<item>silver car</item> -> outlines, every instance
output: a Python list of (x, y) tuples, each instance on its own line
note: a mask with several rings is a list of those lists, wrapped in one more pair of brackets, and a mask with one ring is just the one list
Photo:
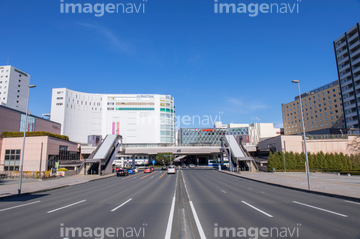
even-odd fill
[(175, 174), (176, 172), (175, 166), (174, 165), (170, 165), (167, 170), (167, 174)]

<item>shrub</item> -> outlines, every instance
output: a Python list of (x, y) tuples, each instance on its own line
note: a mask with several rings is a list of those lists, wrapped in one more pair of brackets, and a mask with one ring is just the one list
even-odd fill
[[(68, 136), (55, 134), (43, 131), (35, 131), (33, 132), (26, 132), (26, 136), (28, 137), (29, 136), (48, 136), (61, 139), (64, 140), (69, 141), (69, 137)], [(24, 133), (22, 132), (11, 132), (5, 131), (1, 133), (0, 137), (4, 138), (11, 137), (23, 137)]]

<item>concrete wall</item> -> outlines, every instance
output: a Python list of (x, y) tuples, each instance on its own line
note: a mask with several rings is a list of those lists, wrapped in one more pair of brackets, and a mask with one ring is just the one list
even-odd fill
[[(348, 144), (352, 142), (356, 137), (350, 135), (348, 139), (335, 139), (311, 140), (307, 139), (307, 151), (311, 153), (317, 153), (321, 151), (325, 153), (336, 153), (351, 154), (348, 148)], [(258, 146), (258, 150), (263, 151), (268, 150), (269, 146), (273, 145), (276, 147), (276, 151), (280, 152), (285, 145), (287, 153), (288, 152), (300, 153), (304, 151), (304, 142), (302, 136), (298, 135), (290, 136), (286, 136), (282, 136), (274, 137), (260, 142)]]
[(20, 125), (21, 113), (17, 111), (4, 107), (0, 106), (0, 133), (4, 131), (8, 131), (17, 132), (20, 130)]

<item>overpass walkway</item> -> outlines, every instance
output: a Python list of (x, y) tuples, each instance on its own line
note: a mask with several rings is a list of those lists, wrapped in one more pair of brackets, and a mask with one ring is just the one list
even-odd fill
[(112, 165), (115, 158), (119, 150), (121, 145), (121, 141), (122, 137), (119, 135), (107, 135), (103, 142), (99, 144), (92, 154), (85, 160), (85, 164), (84, 171), (88, 174), (92, 174), (90, 175), (97, 174), (107, 174), (112, 172)]
[(233, 135), (225, 135), (222, 139), (222, 149), (226, 154), (229, 160), (230, 168), (231, 171), (235, 171), (239, 169), (240, 168), (244, 171), (257, 171), (257, 167), (255, 162), (253, 158), (247, 153), (245, 148), (240, 144), (240, 146)]

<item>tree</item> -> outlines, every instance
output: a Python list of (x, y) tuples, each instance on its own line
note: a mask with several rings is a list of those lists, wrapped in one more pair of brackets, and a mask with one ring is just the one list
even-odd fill
[(348, 143), (347, 148), (350, 153), (355, 154), (359, 154), (360, 152), (360, 136), (355, 137), (352, 141)]
[(171, 164), (170, 163), (170, 157), (172, 162), (174, 159), (174, 155), (171, 153), (158, 153), (156, 156), (155, 160), (156, 164), (161, 164), (161, 165), (165, 163), (167, 165)]

